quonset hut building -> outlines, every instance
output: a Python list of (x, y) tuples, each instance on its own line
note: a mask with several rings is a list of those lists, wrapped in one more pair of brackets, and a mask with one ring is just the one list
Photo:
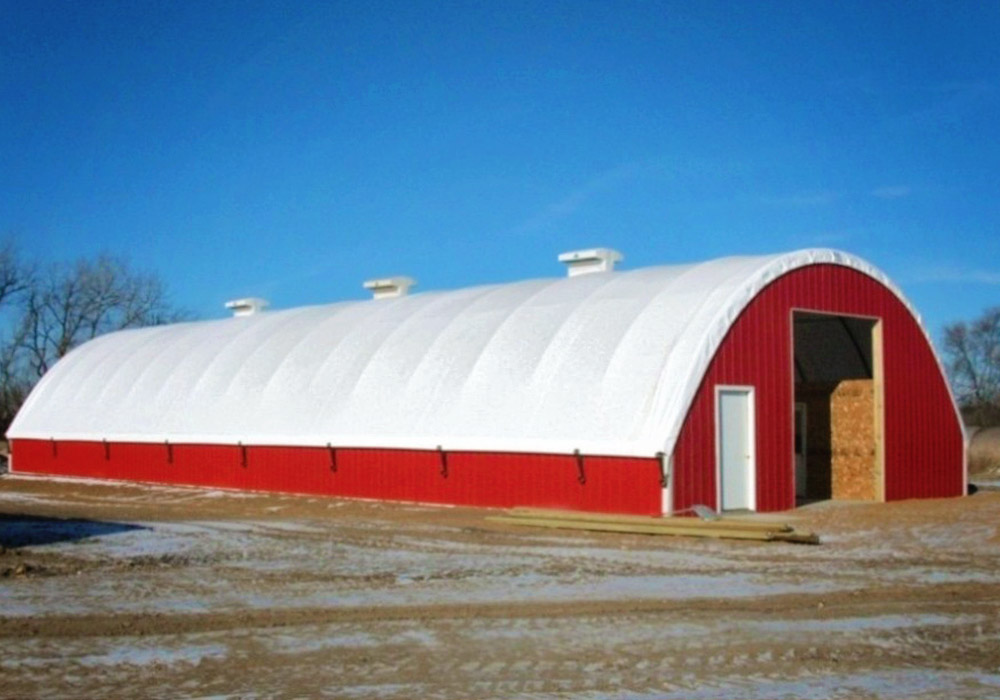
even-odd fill
[(263, 313), (258, 299), (236, 304), (236, 318), (121, 331), (89, 341), (60, 360), (39, 382), (9, 429), (14, 472), (426, 502), (505, 507), (523, 505), (646, 514), (678, 512), (700, 503), (722, 510), (782, 511), (804, 500), (832, 498), (880, 500), (956, 496), (966, 493), (964, 442), (959, 415), (938, 359), (916, 313), (897, 288), (873, 266), (844, 252), (814, 249), (760, 257), (733, 257), (700, 263), (615, 271), (616, 252), (598, 248), (559, 256), (569, 269), (568, 277), (409, 295), (407, 278), (372, 281), (376, 299)]

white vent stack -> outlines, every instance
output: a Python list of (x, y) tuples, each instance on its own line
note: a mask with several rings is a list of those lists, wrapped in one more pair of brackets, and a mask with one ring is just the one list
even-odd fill
[(253, 297), (248, 297), (229, 301), (225, 303), (225, 308), (232, 310), (234, 317), (242, 317), (254, 315), (261, 312), (269, 306), (269, 302), (265, 299)]
[(617, 250), (606, 248), (594, 248), (582, 250), (572, 251), (560, 254), (558, 260), (567, 265), (567, 273), (569, 277), (593, 273), (613, 271), (616, 263), (623, 260), (624, 256)]
[(363, 283), (364, 288), (372, 291), (374, 299), (392, 298), (401, 297), (407, 295), (411, 287), (417, 284), (416, 280), (405, 276), (384, 278), (368, 280)]

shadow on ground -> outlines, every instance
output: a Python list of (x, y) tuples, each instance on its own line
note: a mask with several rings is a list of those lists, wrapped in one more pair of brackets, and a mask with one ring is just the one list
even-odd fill
[(53, 544), (63, 542), (75, 541), (91, 537), (116, 534), (148, 528), (135, 524), (79, 519), (69, 519), (18, 514), (8, 514), (0, 513), (0, 546), (7, 548)]

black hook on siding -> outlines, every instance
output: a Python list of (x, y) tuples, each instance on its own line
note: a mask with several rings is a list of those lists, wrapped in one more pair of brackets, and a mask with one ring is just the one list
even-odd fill
[(110, 460), (110, 445), (106, 439), (102, 439), (104, 451), (105, 460), (108, 461)]
[(331, 443), (328, 442), (326, 445), (329, 453), (330, 461), (329, 468), (331, 472), (336, 473), (338, 468), (337, 461), (337, 453), (336, 448), (333, 447)]
[(656, 456), (659, 462), (660, 474), (660, 484), (661, 488), (667, 488), (669, 484), (669, 478), (665, 456), (665, 452), (656, 452)]
[(241, 452), (241, 465), (243, 468), (247, 468), (248, 464), (247, 446), (240, 441), (238, 444), (240, 448)]
[(587, 480), (585, 470), (584, 458), (579, 449), (575, 449), (574, 454), (577, 463), (578, 475), (577, 479), (579, 484), (585, 485)]
[(449, 474), (448, 466), (447, 453), (443, 449), (441, 445), (437, 445), (437, 449), (439, 453), (440, 465), (440, 474), (442, 478), (448, 478)]
[(165, 440), (165, 445), (167, 453), (167, 460), (168, 464), (173, 464), (173, 447), (169, 441), (170, 440)]
[(50, 439), (51, 443), (52, 453), (53, 458), (58, 458), (58, 452), (57, 441), (54, 437)]

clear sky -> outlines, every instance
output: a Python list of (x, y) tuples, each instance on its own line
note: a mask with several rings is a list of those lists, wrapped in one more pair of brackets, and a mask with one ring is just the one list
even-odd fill
[(628, 267), (820, 246), (850, 250), (883, 268), (915, 303), (936, 339), (942, 326), (1000, 302), (1000, 2), (585, 2), (446, 2), (260, 2), (0, 0), (0, 233), (15, 237), (27, 254), (48, 260), (115, 252), (167, 279), (174, 301), (200, 317), (223, 317), (225, 300), (250, 295), (267, 297), (275, 308), (365, 297), (362, 280), (403, 273), (419, 279), (418, 291), (564, 274), (555, 257), (562, 251), (598, 245), (621, 249)]

